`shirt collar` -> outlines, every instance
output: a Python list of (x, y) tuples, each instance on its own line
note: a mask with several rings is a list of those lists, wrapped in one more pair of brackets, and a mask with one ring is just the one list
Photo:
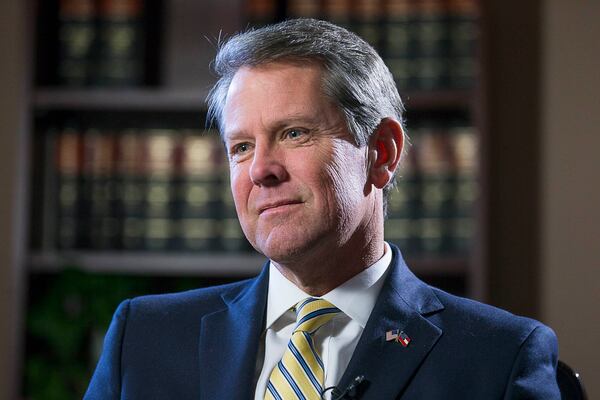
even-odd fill
[[(384, 242), (385, 249), (384, 254), (379, 260), (358, 274), (323, 296), (322, 297), (337, 307), (345, 314), (360, 325), (364, 329), (378, 296), (384, 281), (385, 276), (392, 259), (392, 253), (388, 244)], [(267, 308), (266, 329), (270, 328), (283, 314), (302, 300), (310, 296), (303, 291), (282, 275), (271, 261), (269, 268), (269, 282)]]

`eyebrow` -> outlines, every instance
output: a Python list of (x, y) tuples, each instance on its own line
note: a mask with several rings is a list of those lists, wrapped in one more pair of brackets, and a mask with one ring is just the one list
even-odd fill
[(287, 127), (292, 127), (298, 125), (309, 127), (314, 126), (318, 124), (318, 117), (309, 117), (305, 115), (295, 114), (279, 120), (272, 123), (269, 127), (269, 131), (279, 131)]
[[(318, 116), (307, 116), (299, 113), (297, 114), (290, 114), (290, 115), (271, 122), (267, 127), (268, 132), (277, 132), (285, 128), (299, 125), (307, 127), (312, 127), (318, 124)], [(229, 132), (226, 129), (223, 135), (223, 140), (239, 140), (251, 136), (245, 132), (245, 128), (240, 130), (236, 130)]]

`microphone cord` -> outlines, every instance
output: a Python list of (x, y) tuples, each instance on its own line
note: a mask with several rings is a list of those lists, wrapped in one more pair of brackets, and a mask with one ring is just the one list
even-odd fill
[(332, 396), (331, 400), (342, 400), (347, 399), (351, 400), (356, 398), (356, 391), (358, 387), (365, 379), (364, 375), (357, 376), (345, 390), (341, 392), (336, 386), (332, 386), (325, 388), (321, 395), (321, 400), (324, 400), (324, 396), (327, 391), (332, 390)]

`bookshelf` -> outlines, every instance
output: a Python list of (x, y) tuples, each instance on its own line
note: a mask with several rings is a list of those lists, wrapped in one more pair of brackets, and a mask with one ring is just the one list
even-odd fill
[[(460, 19), (460, 9), (466, 12), (462, 22), (476, 30), (476, 0), (419, 1), (413, 0), (350, 1), (236, 0), (187, 1), (183, 0), (112, 0), (142, 4), (141, 21), (131, 22), (142, 31), (144, 53), (137, 61), (148, 68), (139, 76), (117, 84), (99, 79), (73, 82), (59, 76), (56, 68), (43, 68), (58, 63), (60, 4), (69, 0), (30, 0), (37, 11), (36, 73), (32, 76), (33, 85), (29, 103), (32, 173), (30, 219), (30, 244), (25, 256), (31, 286), (41, 287), (46, 278), (50, 284), (78, 270), (83, 288), (98, 277), (124, 277), (135, 280), (186, 278), (189, 286), (199, 286), (255, 276), (265, 259), (250, 250), (227, 251), (220, 245), (193, 251), (186, 247), (138, 248), (79, 246), (56, 246), (57, 190), (61, 178), (56, 174), (55, 151), (62, 131), (74, 121), (84, 140), (90, 131), (118, 138), (132, 129), (142, 136), (159, 129), (177, 138), (191, 132), (194, 137), (202, 136), (205, 109), (204, 100), (214, 79), (208, 69), (217, 38), (239, 31), (249, 25), (259, 25), (292, 15), (325, 17), (367, 35), (399, 74), (399, 89), (407, 110), (405, 117), (415, 153), (431, 145), (442, 148), (445, 167), (420, 155), (416, 161), (417, 181), (435, 193), (454, 187), (452, 172), (461, 156), (452, 132), (467, 128), (470, 146), (475, 149), (468, 167), (468, 183), (476, 193), (462, 206), (470, 225), (463, 251), (453, 251), (452, 235), (437, 231), (455, 216), (444, 201), (429, 201), (427, 211), (407, 211), (400, 208), (389, 219), (408, 218), (409, 224), (422, 227), (407, 242), (405, 256), (413, 271), (430, 283), (455, 293), (485, 300), (486, 255), (485, 220), (486, 213), (485, 138), (485, 116), (480, 106), (481, 84), (477, 35), (468, 37), (469, 44), (460, 57), (470, 57), (472, 70), (468, 74), (453, 72), (458, 78), (436, 65), (439, 59), (451, 57), (443, 50), (452, 44), (438, 38), (439, 31), (446, 32)], [(226, 191), (226, 179), (220, 166), (212, 172), (218, 179), (219, 191)], [(428, 231), (429, 245), (410, 252), (411, 241), (423, 242), (423, 231)], [(28, 337), (28, 360), (35, 351), (35, 343), (44, 342), (38, 337)], [(46, 301), (41, 293), (29, 299), (31, 309)], [(408, 34), (413, 42), (390, 45), (396, 38)], [(410, 180), (399, 179), (400, 191), (411, 186)], [(167, 291), (173, 288), (152, 284), (151, 291)], [(89, 330), (103, 331), (107, 322), (103, 320)], [(415, 49), (429, 39), (428, 52), (420, 52)], [(413, 77), (405, 71), (435, 71)], [(221, 207), (217, 213), (231, 219), (231, 207), (225, 212)], [(431, 164), (431, 173), (423, 174), (423, 162)], [(27, 377), (26, 388), (35, 386), (34, 378)], [(406, 68), (413, 58), (420, 62)], [(124, 292), (124, 298), (140, 292)], [(414, 29), (407, 33), (403, 24)], [(167, 181), (164, 187), (176, 187)], [(117, 175), (108, 174), (109, 181)]]
[[(95, 118), (105, 119), (117, 114), (127, 120), (130, 128), (136, 114), (138, 121), (151, 114), (167, 115), (172, 122), (200, 129), (205, 100), (211, 80), (207, 65), (213, 53), (216, 38), (235, 32), (250, 24), (258, 25), (290, 16), (327, 17), (367, 36), (393, 65), (398, 58), (409, 60), (412, 55), (418, 62), (413, 70), (422, 69), (448, 56), (445, 47), (461, 47), (440, 37), (441, 33), (449, 33), (461, 14), (455, 11), (466, 11), (468, 23), (473, 23), (475, 3), (468, 1), (432, 1), (418, 2), (389, 0), (377, 2), (354, 1), (322, 2), (238, 0), (200, 5), (190, 5), (183, 1), (123, 0), (123, 4), (135, 5), (142, 8), (140, 21), (128, 20), (139, 36), (145, 38), (143, 55), (133, 54), (152, 68), (128, 82), (106, 84), (102, 79), (84, 83), (66, 79), (61, 69), (37, 73), (31, 104), (33, 110), (34, 142), (46, 142), (53, 123), (86, 115), (86, 130)], [(32, 271), (51, 270), (57, 271), (66, 260), (89, 271), (100, 272), (104, 270), (156, 274), (212, 275), (216, 271), (237, 276), (242, 270), (250, 276), (256, 271), (257, 256), (252, 253), (234, 254), (216, 251), (182, 254), (173, 252), (149, 253), (105, 249), (101, 252), (77, 248), (61, 250), (47, 244), (48, 239), (32, 239), (29, 261)], [(409, 134), (413, 126), (433, 121), (439, 124), (449, 118), (459, 119), (473, 127), (473, 135), (477, 136), (477, 85), (475, 73), (469, 78), (474, 82), (453, 84), (449, 83), (452, 67), (418, 88), (424, 77), (402, 75), (409, 89), (404, 91), (399, 80), (400, 92), (406, 104)], [(481, 298), (483, 285), (472, 278), (470, 271), (482, 269), (475, 250), (462, 254), (424, 252), (407, 257), (418, 274), (430, 276), (463, 274), (464, 278), (463, 294)], [(38, 67), (45, 60), (55, 61), (60, 67), (61, 46), (65, 47), (61, 34), (61, 24), (73, 24), (73, 18), (66, 20), (60, 8), (73, 2), (68, 0), (38, 3)], [(218, 18), (203, 26), (195, 22), (194, 15), (204, 15), (209, 10)], [(45, 210), (32, 210), (32, 214), (47, 220), (48, 205)], [(90, 19), (89, 10), (76, 10), (85, 14), (77, 23), (84, 24)], [(32, 196), (48, 204), (47, 193), (39, 192)], [(394, 38), (409, 35), (408, 43), (393, 44)], [(473, 203), (473, 220), (478, 223), (479, 204)], [(196, 60), (186, 65), (180, 58), (191, 59), (190, 54), (196, 54)], [(46, 178), (38, 176), (37, 181), (48, 187)], [(135, 7), (122, 7), (126, 11), (135, 11)], [(468, 54), (477, 62), (475, 51)], [(53, 20), (48, 14), (58, 16), (58, 21)], [(198, 65), (198, 59), (205, 61), (204, 65)], [(416, 50), (425, 43), (425, 50)], [(49, 164), (36, 169), (46, 170)], [(149, 41), (160, 46), (148, 46)], [(413, 26), (408, 32), (404, 26)]]

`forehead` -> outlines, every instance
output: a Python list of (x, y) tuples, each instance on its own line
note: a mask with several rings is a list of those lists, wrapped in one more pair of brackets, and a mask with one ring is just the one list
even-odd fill
[(323, 69), (321, 65), (314, 61), (279, 61), (253, 66), (246, 66), (240, 67), (233, 77), (228, 89), (227, 96), (234, 95), (243, 89), (267, 89), (272, 86), (278, 87), (283, 90), (292, 86), (297, 86), (301, 85), (315, 89), (320, 92)]
[(236, 131), (259, 118), (264, 124), (276, 119), (300, 117), (304, 116), (309, 117), (331, 106), (331, 102), (324, 94), (322, 90), (322, 81), (323, 71), (320, 65), (316, 63), (307, 63), (303, 65), (296, 63), (281, 63), (277, 62), (255, 67), (242, 67), (235, 74), (228, 89), (225, 106), (223, 111), (224, 133)]

